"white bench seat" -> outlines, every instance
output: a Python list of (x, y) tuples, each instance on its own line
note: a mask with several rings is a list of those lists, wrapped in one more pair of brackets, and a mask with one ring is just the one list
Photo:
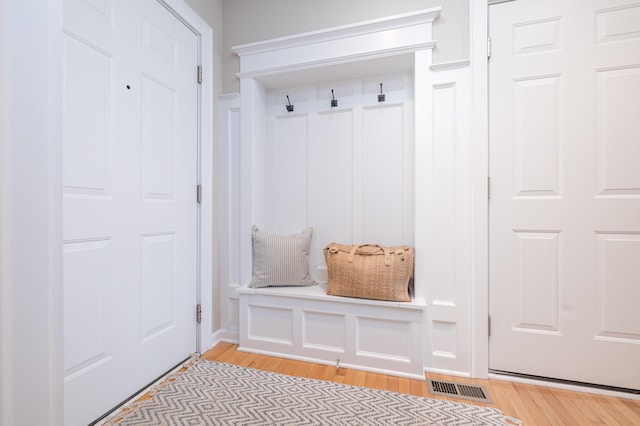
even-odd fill
[(409, 302), (394, 302), (332, 296), (326, 294), (326, 283), (310, 287), (272, 287), (255, 289), (244, 286), (238, 288), (240, 315), (239, 327), (240, 341), (239, 350), (327, 364), (339, 364), (340, 366), (414, 378), (423, 378), (423, 342), (422, 333), (426, 303), (420, 299)]

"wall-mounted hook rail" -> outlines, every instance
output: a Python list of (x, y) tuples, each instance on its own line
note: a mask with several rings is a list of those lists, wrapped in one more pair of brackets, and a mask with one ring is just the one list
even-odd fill
[(331, 92), (332, 94), (331, 107), (337, 107), (338, 105), (338, 100), (335, 99), (334, 95), (334, 91), (332, 88)]
[(378, 102), (385, 102), (385, 94), (384, 94), (382, 89), (383, 85), (383, 83), (380, 83), (380, 94), (378, 96)]
[(288, 104), (286, 106), (286, 110), (289, 112), (293, 112), (294, 110), (294, 105), (291, 104), (290, 100), (288, 95), (286, 95)]

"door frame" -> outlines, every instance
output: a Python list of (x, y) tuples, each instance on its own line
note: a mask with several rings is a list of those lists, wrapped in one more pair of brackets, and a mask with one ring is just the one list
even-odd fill
[[(202, 81), (198, 86), (198, 182), (201, 186), (202, 196), (198, 211), (197, 287), (196, 301), (201, 307), (202, 320), (197, 326), (196, 342), (197, 346), (196, 350), (201, 353), (211, 348), (212, 338), (213, 296), (213, 231), (213, 80), (213, 29), (186, 4), (185, 0), (156, 0), (169, 10), (198, 36), (198, 54), (203, 76)], [(197, 71), (194, 70), (194, 79)]]

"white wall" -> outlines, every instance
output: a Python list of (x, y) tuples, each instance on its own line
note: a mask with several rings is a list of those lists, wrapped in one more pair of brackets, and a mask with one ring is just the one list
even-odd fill
[(5, 0), (0, 5), (0, 32), (1, 100), (0, 117), (2, 136), (0, 162), (0, 424), (8, 426), (19, 425), (62, 425), (62, 271), (61, 160), (62, 134), (62, 58), (61, 51), (62, 5), (60, 0)]
[(434, 63), (442, 63), (467, 59), (469, 55), (469, 0), (330, 0), (267, 0), (222, 0), (223, 5), (224, 27), (223, 85), (225, 93), (238, 92), (239, 83), (235, 75), (239, 70), (239, 59), (229, 50), (232, 46), (249, 43), (373, 19), (435, 7), (442, 7), (441, 17), (433, 25), (434, 40), (438, 40), (434, 52)]

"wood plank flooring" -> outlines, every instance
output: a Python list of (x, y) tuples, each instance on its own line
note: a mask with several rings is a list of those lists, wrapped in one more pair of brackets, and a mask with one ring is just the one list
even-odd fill
[[(465, 403), (483, 405), (500, 409), (505, 415), (519, 419), (526, 425), (633, 425), (640, 426), (640, 401), (557, 389), (498, 380), (469, 379), (432, 374), (428, 377), (441, 380), (453, 380), (466, 383), (485, 386), (495, 403), (487, 404), (458, 400)], [(428, 392), (426, 381), (409, 379), (367, 372), (317, 364), (237, 351), (237, 345), (226, 343), (220, 343), (201, 357), (205, 359), (234, 364), (268, 371), (316, 379), (327, 380), (347, 384), (388, 390), (432, 398), (437, 398)], [(440, 399), (456, 400), (448, 397), (436, 397)]]

